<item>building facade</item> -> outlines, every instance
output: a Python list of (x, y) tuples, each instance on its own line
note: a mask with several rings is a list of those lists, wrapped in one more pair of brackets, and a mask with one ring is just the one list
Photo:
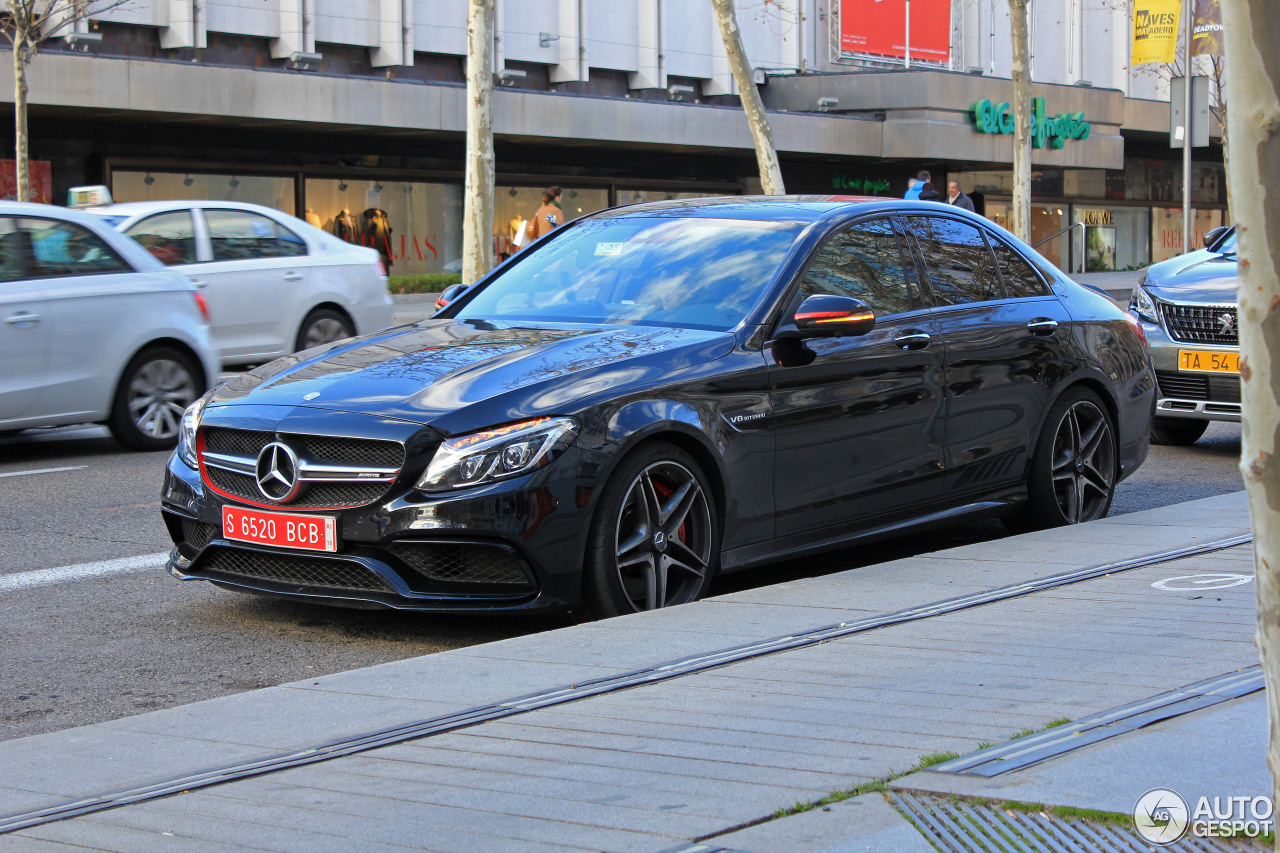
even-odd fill
[[(31, 157), (47, 164), (54, 199), (76, 184), (106, 183), (120, 201), (183, 197), (220, 198), (268, 204), (360, 241), (365, 212), (382, 210), (391, 224), (391, 274), (457, 271), (460, 265), (467, 0), (134, 0), (49, 41), (30, 67)], [(543, 187), (560, 184), (567, 216), (652, 198), (752, 192), (759, 189), (751, 141), (708, 0), (497, 0), (493, 112), (498, 180), (495, 253), (507, 250), (517, 222), (537, 208)], [(917, 169), (930, 169), (941, 192), (955, 178), (997, 222), (1008, 213), (1011, 136), (999, 133), (1001, 109), (1011, 98), (1008, 10), (1004, 0), (914, 0), (911, 29), (922, 43), (877, 47), (873, 37), (890, 29), (863, 14), (867, 0), (738, 0), (739, 24), (777, 142), (788, 192), (900, 195)], [(1130, 68), (1128, 4), (1117, 0), (1032, 0), (1032, 71), (1046, 139), (1034, 154), (1035, 238), (1050, 258), (1074, 270), (1138, 266), (1178, 251), (1181, 241), (1180, 154), (1168, 149), (1168, 70)], [(1226, 212), (1220, 151), (1198, 148), (1193, 195), (1199, 233), (1222, 222)]]

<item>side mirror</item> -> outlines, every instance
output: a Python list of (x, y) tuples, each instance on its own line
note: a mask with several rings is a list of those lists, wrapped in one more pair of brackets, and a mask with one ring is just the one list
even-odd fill
[(794, 314), (793, 320), (795, 327), (802, 337), (827, 337), (858, 336), (866, 334), (874, 327), (875, 319), (874, 311), (867, 303), (851, 297), (819, 294), (807, 297)]
[(1206, 248), (1212, 250), (1217, 243), (1232, 227), (1228, 225), (1223, 225), (1215, 228), (1206, 233), (1204, 239), (1204, 244)]
[(441, 293), (437, 300), (436, 305), (437, 312), (442, 309), (455, 300), (467, 290), (469, 286), (462, 283), (457, 283), (449, 286)]

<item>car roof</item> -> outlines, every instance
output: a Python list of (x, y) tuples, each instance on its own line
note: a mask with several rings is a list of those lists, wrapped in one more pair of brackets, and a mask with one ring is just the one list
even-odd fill
[(210, 208), (242, 210), (270, 214), (281, 214), (279, 210), (260, 205), (242, 202), (216, 200), (176, 199), (120, 203), (87, 209), (86, 212), (102, 215), (130, 217), (156, 212), (194, 208)]
[[(658, 214), (677, 214), (681, 216), (809, 223), (838, 218), (863, 211), (916, 209), (921, 212), (938, 210), (935, 202), (916, 202), (884, 197), (845, 195), (786, 195), (782, 196), (734, 196), (668, 200), (643, 203), (601, 211), (594, 216), (620, 216)], [(954, 206), (946, 206), (951, 211), (958, 211)]]

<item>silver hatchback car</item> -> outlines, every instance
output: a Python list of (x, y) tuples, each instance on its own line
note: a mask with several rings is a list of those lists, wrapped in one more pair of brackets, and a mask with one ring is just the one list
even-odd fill
[(175, 445), (184, 409), (201, 396), (218, 374), (219, 364), (210, 343), (207, 310), (202, 296), (185, 276), (168, 269), (135, 242), (113, 230), (102, 218), (47, 205), (0, 202), (0, 431), (105, 421), (119, 442), (138, 450), (161, 450)]
[(1129, 308), (1142, 321), (1156, 373), (1159, 392), (1152, 433), (1153, 443), (1168, 445), (1189, 445), (1201, 437), (1211, 421), (1240, 422), (1242, 409), (1237, 316), (1237, 266), (1235, 230), (1229, 227), (1209, 234), (1205, 248), (1151, 265), (1133, 290)]

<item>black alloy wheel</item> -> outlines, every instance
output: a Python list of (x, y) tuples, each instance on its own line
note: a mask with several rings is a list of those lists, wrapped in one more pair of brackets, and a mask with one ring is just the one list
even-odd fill
[(156, 346), (142, 351), (131, 360), (121, 377), (114, 400), (108, 424), (116, 439), (131, 449), (147, 451), (161, 450), (173, 447), (177, 441), (181, 419), (186, 408), (199, 397), (203, 390), (198, 379), (198, 373), (189, 355), (170, 347)]
[(295, 343), (295, 351), (301, 351), (351, 337), (355, 332), (350, 320), (340, 312), (325, 308), (318, 308), (311, 311), (302, 322)]
[(696, 462), (684, 451), (664, 443), (647, 444), (621, 464), (606, 486), (593, 523), (584, 568), (584, 601), (589, 618), (601, 618), (688, 603), (700, 598), (709, 585), (718, 558), (719, 524), (707, 483)]
[(1159, 445), (1172, 446), (1183, 446), (1192, 444), (1202, 437), (1208, 426), (1208, 421), (1176, 418), (1166, 418), (1156, 417), (1153, 422), (1151, 437), (1152, 443)]
[(1100, 399), (1091, 391), (1079, 388), (1067, 392), (1051, 409), (1033, 457), (1028, 485), (1030, 501), (1021, 519), (1015, 519), (1014, 529), (1045, 528), (1085, 522), (1105, 517), (1111, 505), (1117, 480), (1117, 443), (1110, 417)]

